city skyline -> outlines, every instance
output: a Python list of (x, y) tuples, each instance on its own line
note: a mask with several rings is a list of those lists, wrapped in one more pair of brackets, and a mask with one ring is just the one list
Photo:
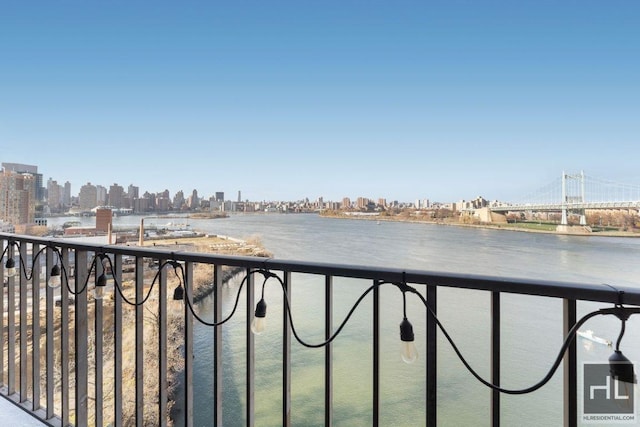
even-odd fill
[(14, 2), (4, 6), (0, 21), (0, 161), (38, 165), (45, 180), (70, 181), (75, 191), (88, 182), (108, 186), (115, 182), (125, 187), (132, 183), (148, 192), (197, 190), (204, 195), (242, 193), (244, 200), (335, 200), (360, 196), (410, 202), (419, 199), (449, 201), (480, 196), (510, 201), (557, 178), (562, 171), (585, 171), (602, 178), (631, 183), (640, 181), (635, 160), (640, 132), (640, 29), (636, 26), (640, 5), (628, 0), (611, 5), (589, 0), (580, 2), (382, 2), (262, 3), (152, 2)]

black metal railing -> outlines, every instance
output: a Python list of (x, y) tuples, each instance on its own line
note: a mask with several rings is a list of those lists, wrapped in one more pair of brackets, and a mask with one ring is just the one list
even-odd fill
[[(533, 295), (563, 300), (563, 335), (574, 333), (577, 320), (576, 301), (591, 301), (619, 307), (640, 305), (640, 290), (608, 286), (437, 273), (421, 271), (329, 264), (178, 251), (169, 248), (82, 244), (69, 240), (0, 234), (0, 247), (5, 251), (0, 266), (0, 276), (4, 281), (4, 291), (0, 294), (2, 345), (0, 356), (0, 393), (47, 424), (56, 426), (79, 425), (168, 425), (171, 400), (180, 401), (186, 426), (192, 425), (194, 405), (194, 326), (199, 320), (194, 304), (209, 289), (214, 297), (213, 332), (213, 394), (209, 400), (214, 405), (212, 425), (223, 426), (223, 330), (226, 326), (222, 303), (223, 284), (236, 273), (244, 277), (245, 347), (244, 421), (248, 426), (261, 425), (255, 414), (256, 372), (255, 336), (250, 332), (256, 300), (256, 277), (277, 278), (285, 294), (283, 307), (294, 303), (287, 298), (299, 273), (324, 278), (324, 295), (324, 425), (332, 425), (335, 398), (333, 392), (333, 339), (337, 332), (333, 305), (342, 290), (333, 285), (337, 278), (361, 279), (370, 284), (372, 359), (371, 391), (372, 425), (380, 423), (381, 377), (381, 284), (392, 283), (405, 293), (419, 292), (425, 304), (426, 344), (424, 390), (424, 425), (436, 426), (438, 410), (438, 289), (447, 288), (488, 291), (491, 303), (490, 382), (498, 387), (501, 382), (501, 309), (503, 294)], [(298, 339), (286, 308), (282, 317), (282, 425), (292, 425), (292, 347)], [(578, 425), (578, 371), (575, 340), (569, 340), (562, 364), (563, 372), (564, 426)], [(501, 391), (494, 389), (491, 395), (490, 424), (500, 425)], [(91, 296), (103, 274), (108, 280), (109, 298)], [(204, 287), (196, 288), (194, 275), (204, 266), (209, 278)], [(62, 284), (59, 288), (49, 287), (54, 269), (59, 264)], [(17, 276), (9, 277), (5, 260), (16, 259)], [(180, 367), (171, 358), (177, 341), (180, 345)], [(175, 377), (180, 374), (181, 387), (175, 389)], [(174, 294), (179, 308), (174, 309)]]

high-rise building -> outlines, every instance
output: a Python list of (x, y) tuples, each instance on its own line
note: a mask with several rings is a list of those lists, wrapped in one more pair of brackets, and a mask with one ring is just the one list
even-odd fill
[(366, 209), (369, 203), (369, 199), (364, 197), (358, 197), (356, 203), (358, 208), (361, 209)]
[(149, 211), (149, 205), (150, 199), (146, 198), (142, 198), (134, 199), (133, 204), (133, 209), (134, 213), (144, 213)]
[(107, 205), (108, 197), (108, 192), (106, 187), (97, 184), (96, 189), (96, 205), (94, 206), (102, 206)]
[(128, 186), (127, 194), (130, 199), (134, 199), (139, 198), (139, 187), (135, 186), (132, 184)]
[(176, 193), (173, 200), (173, 208), (178, 210), (182, 209), (183, 206), (185, 201), (184, 200), (184, 194), (182, 190), (181, 190), (177, 192)]
[(63, 199), (63, 186), (58, 185), (57, 181), (50, 178), (47, 182), (47, 204), (51, 212), (57, 213), (62, 211)]
[(169, 210), (170, 208), (170, 199), (167, 197), (156, 197), (156, 210), (159, 212), (165, 212)]
[(123, 207), (124, 188), (116, 183), (110, 186), (108, 197), (108, 205), (119, 209)]
[(196, 189), (192, 190), (192, 194), (188, 199), (187, 203), (190, 209), (194, 209), (198, 207), (199, 207), (199, 201), (198, 194)]
[(66, 181), (64, 185), (63, 200), (63, 205), (67, 207), (71, 207), (71, 185), (69, 181)]
[(224, 202), (224, 192), (216, 192), (215, 195), (215, 200), (219, 202)]
[(12, 223), (13, 225), (33, 223), (35, 218), (35, 190), (34, 183), (35, 179), (32, 173), (19, 173), (9, 170), (4, 169), (0, 174), (0, 219)]
[(237, 202), (241, 202), (241, 192), (239, 189), (238, 194)]
[(88, 211), (99, 205), (98, 204), (97, 188), (89, 182), (81, 187), (79, 194), (79, 207), (81, 211)]
[(16, 163), (8, 163), (2, 162), (2, 169), (6, 171), (10, 171), (15, 172), (21, 174), (29, 174), (33, 176), (32, 185), (33, 185), (35, 201), (43, 202), (45, 197), (45, 190), (43, 186), (43, 178), (42, 174), (39, 174), (37, 166), (33, 165), (29, 165)]

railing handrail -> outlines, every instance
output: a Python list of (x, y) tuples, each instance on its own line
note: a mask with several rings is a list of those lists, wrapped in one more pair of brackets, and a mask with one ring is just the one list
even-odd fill
[(425, 270), (390, 268), (362, 265), (352, 265), (333, 263), (322, 263), (306, 261), (244, 256), (210, 254), (182, 251), (175, 251), (154, 247), (146, 247), (119, 245), (107, 245), (21, 235), (0, 233), (0, 239), (15, 240), (62, 248), (75, 249), (99, 253), (103, 252), (128, 256), (139, 256), (188, 262), (219, 264), (239, 267), (260, 268), (298, 273), (340, 276), (353, 278), (394, 282), (406, 281), (414, 284), (431, 285), (446, 287), (569, 299), (617, 304), (640, 305), (640, 288), (634, 288), (609, 284), (581, 283), (564, 281), (536, 280), (473, 274), (462, 274)]

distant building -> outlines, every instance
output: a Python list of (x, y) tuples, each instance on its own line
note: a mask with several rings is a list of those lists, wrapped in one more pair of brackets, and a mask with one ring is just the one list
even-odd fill
[(112, 206), (116, 208), (120, 208), (124, 207), (123, 199), (124, 197), (124, 188), (116, 183), (110, 186), (108, 197), (108, 205)]
[(107, 205), (108, 201), (108, 191), (106, 187), (100, 185), (96, 185), (96, 205), (94, 206), (98, 206)]
[(0, 220), (6, 221), (14, 225), (33, 223), (35, 218), (35, 197), (34, 176), (29, 173), (17, 173), (10, 170), (3, 170), (0, 174)]
[(64, 185), (63, 196), (63, 204), (66, 208), (71, 206), (71, 185), (69, 181), (66, 181)]
[[(420, 209), (427, 209), (431, 207), (431, 204), (429, 199), (425, 199), (421, 200), (422, 199), (417, 199), (415, 203), (415, 208)], [(396, 204), (398, 203), (396, 202), (395, 202)]]
[(209, 202), (209, 209), (211, 212), (215, 212), (223, 210), (224, 207), (223, 202), (218, 201), (213, 198), (211, 198)]
[(98, 206), (97, 188), (89, 182), (80, 188), (79, 197), (79, 207), (80, 211), (89, 211), (97, 206)]
[(358, 209), (368, 209), (371, 203), (370, 199), (363, 197), (358, 197), (357, 200), (356, 204)]
[(129, 185), (127, 192), (128, 197), (131, 199), (135, 199), (139, 197), (139, 187), (135, 186), (131, 184), (132, 185)]
[(216, 192), (215, 195), (215, 200), (219, 202), (224, 202), (224, 192)]
[(160, 212), (166, 212), (170, 210), (171, 206), (171, 202), (169, 198), (167, 197), (162, 196), (158, 197), (157, 195), (156, 200), (156, 210)]
[(173, 201), (173, 208), (178, 210), (182, 209), (183, 206), (185, 202), (184, 198), (184, 194), (182, 190), (179, 190), (175, 195)]
[(63, 194), (64, 188), (58, 184), (56, 180), (50, 179), (47, 182), (47, 204), (49, 208), (52, 213), (58, 213), (62, 211), (63, 201)]
[(148, 212), (150, 209), (150, 199), (146, 198), (142, 197), (144, 198), (139, 198), (134, 200), (133, 203), (133, 212), (137, 214), (142, 213)]
[(199, 207), (199, 199), (198, 194), (196, 189), (192, 190), (192, 195), (188, 198), (187, 203), (188, 207), (191, 209), (195, 209)]
[(29, 165), (16, 163), (8, 163), (2, 162), (2, 170), (14, 172), (21, 174), (28, 174), (34, 176), (32, 182), (34, 193), (34, 201), (43, 202), (45, 198), (45, 189), (43, 186), (43, 178), (42, 174), (39, 174), (37, 166), (33, 165)]

